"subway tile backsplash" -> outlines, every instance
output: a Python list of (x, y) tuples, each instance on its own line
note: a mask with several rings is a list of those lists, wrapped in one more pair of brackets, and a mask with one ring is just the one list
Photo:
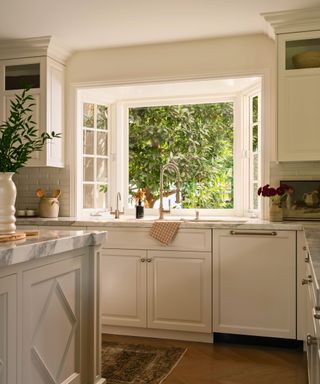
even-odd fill
[(278, 185), (281, 180), (320, 180), (320, 162), (286, 162), (280, 163), (272, 162), (270, 165), (270, 185)]
[(67, 167), (63, 168), (41, 167), (27, 167), (19, 170), (18, 174), (14, 175), (14, 179), (17, 189), (16, 209), (29, 209), (38, 210), (39, 199), (35, 193), (37, 189), (42, 188), (50, 195), (54, 190), (59, 189), (61, 190), (59, 216), (70, 216), (70, 169)]

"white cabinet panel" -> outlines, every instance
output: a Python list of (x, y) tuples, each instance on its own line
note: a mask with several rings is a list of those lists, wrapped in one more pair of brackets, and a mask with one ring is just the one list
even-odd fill
[(16, 297), (17, 293), (16, 280), (16, 274), (4, 277), (0, 277), (0, 384), (17, 384), (17, 305), (17, 301)]
[(268, 236), (269, 231), (256, 233), (248, 231), (232, 235), (228, 230), (215, 231), (214, 248), (214, 332), (218, 332), (262, 336), (289, 338), (296, 339), (296, 249), (295, 232), (283, 231), (278, 231), (276, 236)]
[(81, 330), (82, 323), (80, 298), (82, 297), (81, 280), (81, 256), (24, 272), (23, 279), (23, 355), (29, 357), (24, 361), (23, 370), (23, 376), (27, 382), (37, 384), (58, 383), (67, 382), (71, 384), (81, 383), (81, 358), (80, 354)]
[[(160, 249), (186, 251), (206, 251), (211, 252), (211, 229), (180, 229), (172, 242), (167, 246), (160, 243), (149, 235), (150, 228), (134, 228), (130, 227), (124, 228), (119, 228), (104, 226), (103, 229), (108, 231), (108, 238), (105, 243), (104, 247), (109, 248), (134, 249)], [(88, 230), (102, 230), (102, 227), (88, 227)]]
[(211, 319), (211, 253), (207, 252), (192, 252), (148, 251), (148, 328), (167, 329), (185, 331), (212, 332)]
[(279, 81), (280, 86), (279, 95), (279, 122), (278, 149), (279, 161), (320, 160), (320, 131), (319, 127), (320, 121), (320, 110), (319, 106), (320, 100), (320, 74), (311, 74), (297, 75), (288, 75), (283, 79)]
[(101, 253), (101, 271), (102, 275), (101, 284), (101, 293), (102, 299), (101, 304), (102, 320), (102, 324), (109, 325), (116, 325), (140, 327), (146, 327), (146, 251), (114, 250), (108, 250), (104, 249)]

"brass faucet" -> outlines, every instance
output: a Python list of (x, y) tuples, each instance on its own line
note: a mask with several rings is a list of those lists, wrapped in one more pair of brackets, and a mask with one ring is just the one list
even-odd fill
[(114, 212), (112, 212), (112, 208), (111, 207), (111, 211), (110, 213), (115, 215), (115, 219), (119, 219), (120, 218), (120, 214), (123, 214), (124, 212), (119, 210), (119, 201), (121, 201), (121, 196), (120, 192), (117, 193), (116, 202), (116, 208)]
[(176, 184), (177, 182), (176, 189), (176, 202), (178, 203), (181, 201), (180, 196), (180, 189), (181, 179), (179, 170), (177, 165), (173, 162), (170, 162), (160, 168), (160, 199), (159, 218), (160, 220), (164, 218), (164, 213), (170, 213), (170, 200), (169, 203), (169, 210), (164, 210), (163, 205), (163, 192), (164, 194), (163, 185), (163, 176), (165, 171), (168, 170), (174, 170), (176, 173)]

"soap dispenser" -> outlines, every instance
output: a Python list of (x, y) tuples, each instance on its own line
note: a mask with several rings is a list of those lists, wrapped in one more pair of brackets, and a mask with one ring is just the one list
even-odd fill
[(136, 219), (140, 219), (144, 217), (144, 206), (142, 205), (142, 201), (140, 198), (138, 201), (138, 205), (136, 205)]

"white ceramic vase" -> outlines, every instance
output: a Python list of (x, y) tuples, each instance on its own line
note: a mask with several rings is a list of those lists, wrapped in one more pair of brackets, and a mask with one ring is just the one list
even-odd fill
[(8, 234), (15, 233), (16, 229), (15, 223), (16, 221), (15, 214), (16, 187), (11, 177), (15, 174), (12, 172), (0, 172), (0, 234)]
[(279, 222), (283, 221), (283, 210), (279, 205), (279, 203), (270, 202), (269, 219), (272, 222)]

